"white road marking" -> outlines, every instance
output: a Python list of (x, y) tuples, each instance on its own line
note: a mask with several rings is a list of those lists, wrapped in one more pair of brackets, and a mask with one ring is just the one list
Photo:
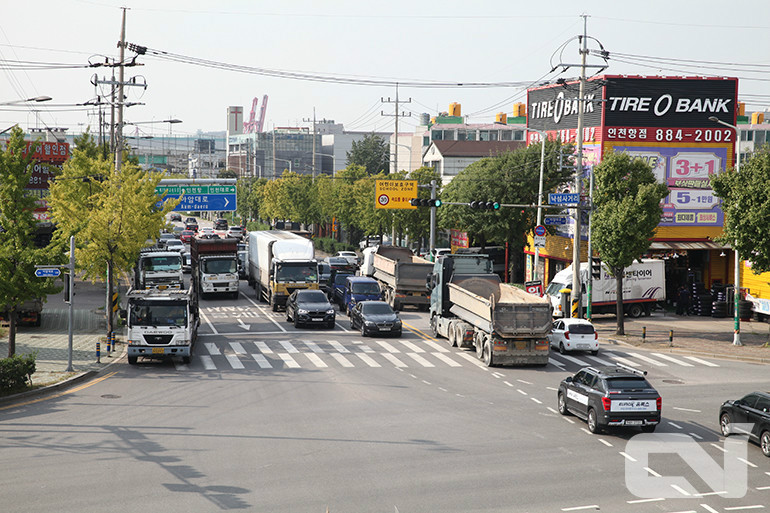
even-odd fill
[(551, 407), (547, 407), (548, 410), (554, 414), (558, 414), (558, 411)]
[(442, 353), (432, 353), (434, 357), (444, 362), (451, 367), (459, 367), (462, 365), (461, 364), (455, 361), (446, 355)]
[(697, 434), (692, 432), (688, 434), (690, 436), (697, 439), (702, 440), (703, 438)]
[(673, 407), (673, 409), (683, 411), (697, 413), (701, 413), (701, 410), (691, 409), (684, 408), (678, 407)]
[(715, 509), (711, 507), (706, 504), (699, 504), (710, 513), (719, 513), (718, 510)]
[(286, 367), (291, 368), (300, 368), (300, 365), (287, 353), (278, 353), (277, 355), (282, 359)]
[(511, 383), (507, 381), (504, 381), (504, 385), (505, 384), (510, 387), (511, 387), (515, 386)]
[(647, 499), (643, 499), (631, 500), (627, 501), (628, 504), (637, 504), (651, 502), (663, 501), (666, 499), (664, 498), (651, 498)]
[(375, 342), (384, 348), (384, 349), (390, 353), (400, 353), (400, 350), (397, 349), (393, 346), (387, 342), (383, 341), (377, 341)]
[(406, 354), (424, 367), (435, 367), (435, 365), (428, 361), (424, 358), (418, 354), (414, 353), (406, 353)]
[(299, 350), (295, 348), (291, 342), (287, 341), (279, 341), (279, 344), (283, 346), (285, 350), (289, 353), (299, 353)]
[(215, 335), (218, 335), (219, 333), (216, 329), (213, 324), (206, 315), (202, 312), (200, 312), (200, 314), (206, 324), (208, 325)]
[(660, 353), (650, 353), (653, 355), (657, 357), (662, 358), (666, 360), (674, 363), (681, 366), (688, 367), (694, 367), (693, 365), (687, 362), (682, 361), (667, 355)]
[(243, 363), (240, 360), (237, 355), (233, 355), (227, 354), (229, 355), (225, 355), (226, 358), (229, 363), (233, 369), (243, 369), (244, 367)]
[(430, 340), (427, 340), (424, 342), (428, 345), (431, 350), (435, 350), (442, 353), (446, 353), (451, 352), (451, 350), (443, 344), (439, 342), (435, 342)]
[(272, 354), (273, 352), (268, 346), (265, 342), (260, 341), (256, 341), (255, 344), (260, 352), (264, 354)]
[(685, 356), (683, 357), (689, 360), (709, 367), (719, 367), (719, 365), (712, 362), (707, 361), (693, 356)]
[(252, 356), (259, 366), (259, 367), (264, 369), (267, 368), (272, 368), (272, 366), (265, 356), (261, 354), (254, 354), (250, 355)]
[(609, 442), (603, 439), (599, 438), (598, 441), (609, 447), (610, 447), (614, 446)]
[(755, 488), (758, 490), (770, 490), (770, 486), (764, 486), (760, 487)]
[(455, 354), (457, 354), (485, 371), (489, 370), (475, 355), (475, 353), (468, 353), (463, 351)]
[(505, 375), (498, 372), (491, 372), (492, 376), (499, 379), (505, 377)]
[(675, 490), (681, 494), (685, 496), (691, 496), (691, 494), (679, 486), (674, 484), (669, 485)]
[(371, 354), (372, 353), (376, 353), (376, 351), (367, 345), (363, 344), (360, 346), (363, 352)]
[(725, 511), (732, 511), (745, 510), (758, 509), (762, 509), (766, 506), (762, 505), (752, 505), (750, 506), (741, 506), (729, 507), (725, 507)]
[(304, 353), (307, 358), (317, 367), (320, 368), (324, 368), (329, 366), (316, 354), (312, 353), (311, 353)]
[(599, 357), (591, 355), (587, 355), (587, 358), (601, 365), (613, 365), (608, 361)]
[(425, 380), (421, 380), (423, 383), (427, 385), (431, 385), (432, 383)]
[(216, 365), (215, 365), (211, 356), (209, 356), (203, 355), (199, 357), (202, 362), (205, 370), (216, 370)]
[(517, 389), (518, 392), (523, 395), (526, 396), (528, 395), (527, 392), (524, 391), (520, 389)]
[(637, 460), (626, 453), (624, 452), (620, 452), (619, 454), (623, 456), (625, 458), (632, 462), (636, 462)]
[(366, 354), (362, 353), (356, 353), (358, 357), (368, 365), (371, 367), (381, 367), (381, 365), (372, 358)]
[(669, 420), (668, 424), (677, 429), (680, 429), (681, 431), (682, 427), (681, 426), (673, 422), (670, 422)]
[(667, 364), (660, 362), (656, 360), (640, 354), (636, 353), (629, 353), (631, 352), (627, 353), (627, 354), (655, 366), (664, 367), (662, 366), (667, 366)]
[(319, 347), (316, 343), (307, 341), (303, 341), (304, 344), (314, 353), (324, 353), (324, 350)]
[(559, 358), (569, 361), (578, 365), (582, 367), (586, 366), (586, 362), (575, 357), (565, 354), (557, 354), (556, 357)]
[(553, 387), (548, 386), (548, 387), (545, 388), (552, 391), (558, 391), (558, 389)]
[(560, 362), (549, 357), (548, 359), (549, 363), (558, 367), (563, 370), (565, 367), (565, 365)]
[(645, 470), (650, 474), (655, 477), (661, 477), (661, 475), (650, 468), (648, 467), (644, 467), (644, 471)]
[(757, 468), (757, 465), (743, 458), (736, 458), (740, 461), (753, 468)]
[(247, 354), (241, 343), (237, 342), (230, 342), (229, 344), (233, 351), (237, 354), (243, 354), (243, 355)]
[(728, 452), (724, 449), (724, 448), (717, 444), (714, 443), (710, 444), (710, 445), (723, 452), (724, 453)]
[(327, 341), (337, 352), (342, 353), (349, 353), (350, 351), (341, 344), (338, 342), (333, 340), (329, 340)]
[(599, 510), (600, 509), (598, 505), (589, 505), (587, 506), (579, 506), (567, 508), (563, 508), (560, 510), (566, 512), (571, 511), (575, 511), (586, 510), (590, 509)]
[(526, 380), (517, 379), (518, 382), (528, 385), (532, 385), (532, 382), (524, 381)]
[(639, 367), (641, 365), (628, 359), (612, 353), (605, 352), (605, 354), (607, 354), (613, 359), (619, 362), (629, 366), (635, 367)]
[(221, 353), (218, 348), (214, 343), (205, 343), (204, 345), (211, 356), (212, 355), (221, 355)]
[(330, 353), (331, 356), (336, 360), (344, 367), (353, 367), (354, 365), (341, 354), (337, 353)]
[(417, 353), (423, 353), (426, 351), (425, 350), (414, 344), (405, 340), (398, 341), (408, 348), (411, 349), (412, 352)]
[(404, 368), (408, 366), (396, 357), (392, 354), (388, 353), (384, 353), (383, 356), (385, 358), (395, 365), (398, 368)]
[(542, 401), (538, 400), (537, 398), (531, 397), (529, 398), (534, 402), (538, 404), (542, 404)]

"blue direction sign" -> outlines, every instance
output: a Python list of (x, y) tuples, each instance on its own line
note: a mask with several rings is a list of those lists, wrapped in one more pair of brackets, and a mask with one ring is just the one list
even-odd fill
[(577, 204), (579, 201), (579, 193), (549, 193), (548, 198), (549, 204), (556, 205), (560, 205)]
[(544, 225), (549, 226), (566, 225), (568, 221), (567, 216), (545, 216), (544, 221)]
[[(184, 194), (182, 201), (172, 210), (177, 211), (236, 211), (236, 194)], [(169, 194), (163, 199), (178, 199), (181, 195), (175, 195)], [(158, 201), (157, 205), (158, 209), (162, 207), (162, 202)]]
[(35, 277), (56, 277), (60, 276), (61, 272), (60, 268), (39, 268), (35, 270)]

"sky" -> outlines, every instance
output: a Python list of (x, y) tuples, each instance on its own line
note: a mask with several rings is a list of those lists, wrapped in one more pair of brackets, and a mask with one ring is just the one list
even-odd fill
[[(5, 0), (0, 19), (0, 130), (17, 123), (23, 128), (65, 127), (70, 134), (98, 128), (97, 108), (79, 105), (109, 93), (109, 85), (92, 85), (92, 81), (109, 80), (112, 69), (87, 65), (117, 58), (123, 6), (126, 10), (126, 42), (148, 48), (125, 73), (147, 87), (127, 87), (128, 102), (139, 102), (125, 111), (125, 121), (137, 124), (127, 131), (141, 135), (188, 134), (226, 130), (226, 107), (242, 106), (247, 119), (254, 99), (269, 95), (264, 128), (311, 126), (313, 117), (344, 123), (346, 130), (393, 132), (395, 87), (402, 102), (399, 132), (412, 132), (422, 112), (435, 116), (457, 101), (470, 123), (492, 122), (499, 111), (511, 114), (514, 102), (526, 102), (526, 87), (550, 80), (579, 76), (579, 37), (586, 25), (590, 49), (609, 51), (609, 61), (589, 55), (588, 65), (608, 64), (603, 74), (684, 76), (707, 75), (739, 77), (739, 98), (750, 111), (770, 109), (770, 0), (689, 0), (603, 1), (436, 0), (371, 2), (367, 0), (197, 1), (159, 0), (37, 0), (30, 2)], [(21, 101), (40, 96), (53, 98), (40, 104)], [(181, 119), (181, 124), (167, 125), (166, 119)], [(137, 53), (126, 51), (127, 62)], [(600, 70), (591, 66), (589, 75)]]

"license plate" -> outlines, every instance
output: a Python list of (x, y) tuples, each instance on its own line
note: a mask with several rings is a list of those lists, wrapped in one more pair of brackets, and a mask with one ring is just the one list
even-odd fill
[(164, 348), (152, 348), (152, 353), (155, 354), (164, 354), (165, 351)]
[(323, 318), (312, 318), (311, 320), (314, 322), (318, 322), (323, 321)]
[(625, 423), (625, 425), (634, 426), (638, 425), (642, 425), (643, 421), (639, 420), (627, 420)]
[(389, 327), (383, 327), (379, 328), (379, 331), (389, 331), (392, 329)]

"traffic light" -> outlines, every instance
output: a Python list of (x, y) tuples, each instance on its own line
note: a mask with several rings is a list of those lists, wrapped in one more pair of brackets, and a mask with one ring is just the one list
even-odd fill
[(601, 279), (601, 259), (598, 257), (591, 257), (591, 274), (593, 279)]
[(417, 207), (439, 207), (442, 203), (440, 199), (426, 199), (414, 198), (410, 200), (410, 205)]
[(473, 201), (469, 203), (470, 208), (474, 209), (489, 210), (497, 210), (501, 207), (498, 201)]

